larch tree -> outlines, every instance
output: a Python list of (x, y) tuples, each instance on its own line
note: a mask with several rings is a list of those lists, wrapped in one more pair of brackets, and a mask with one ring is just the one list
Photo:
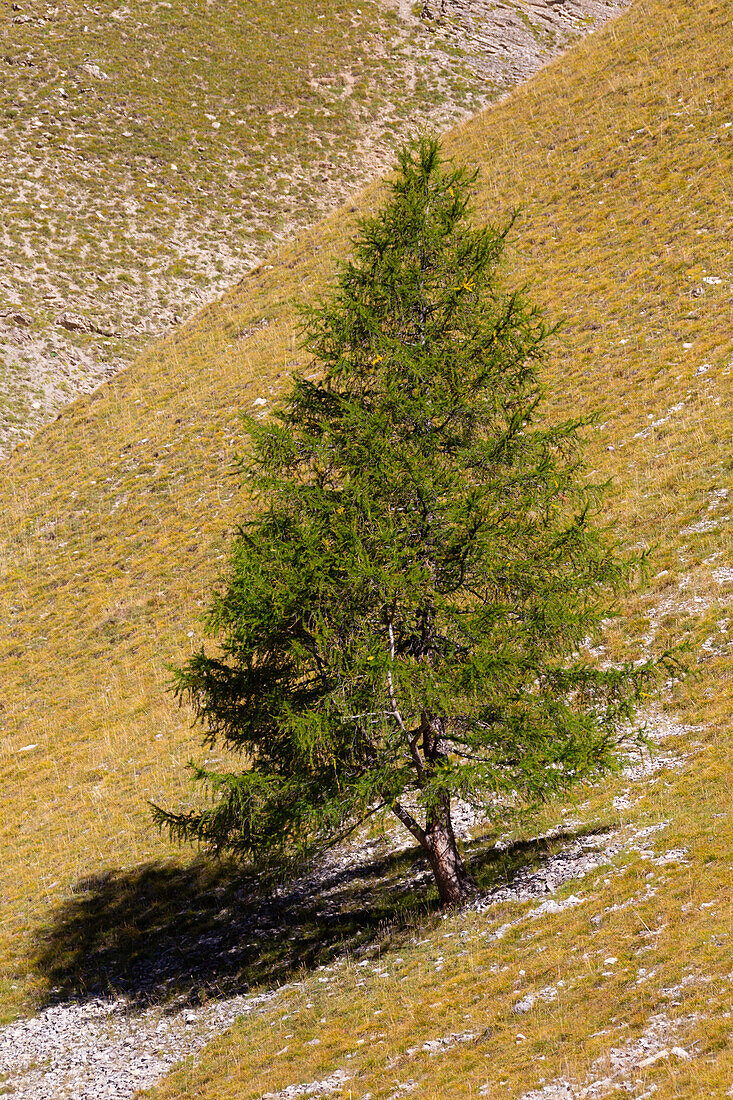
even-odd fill
[(175, 691), (192, 703), (209, 742), (241, 753), (241, 768), (227, 772), (191, 765), (210, 797), (200, 810), (178, 813), (155, 808), (156, 819), (178, 838), (261, 861), (307, 855), (338, 838), (381, 806), (392, 811), (425, 852), (443, 903), (460, 903), (477, 889), (459, 851), (451, 820), (451, 800), (466, 799), (493, 821), (615, 767), (623, 756), (624, 731), (660, 665), (653, 662), (600, 668), (586, 652), (615, 594), (639, 563), (618, 555), (596, 522), (603, 489), (583, 480), (582, 419), (550, 424), (542, 417), (539, 371), (551, 333), (523, 293), (502, 291), (497, 272), (512, 221), (501, 229), (474, 225), (469, 207), (476, 174), (443, 159), (437, 142), (427, 137), (403, 148), (389, 197), (377, 214), (360, 222), (358, 237), (329, 298), (306, 313), (303, 343), (311, 362), (270, 418), (248, 421), (250, 446), (244, 469), (259, 506), (235, 535), (226, 574), (213, 596), (207, 624), (218, 648), (196, 653), (176, 673)]

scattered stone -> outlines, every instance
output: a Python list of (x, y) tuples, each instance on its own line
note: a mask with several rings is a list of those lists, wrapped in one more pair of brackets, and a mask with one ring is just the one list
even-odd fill
[(99, 64), (91, 60), (86, 60), (79, 66), (79, 70), (94, 79), (101, 81), (108, 81), (110, 78), (108, 74), (101, 68)]
[(261, 1096), (258, 1100), (294, 1100), (298, 1097), (305, 1096), (313, 1097), (330, 1095), (343, 1089), (344, 1085), (350, 1078), (343, 1070), (337, 1070), (336, 1072), (323, 1080), (300, 1084), (293, 1084), (278, 1092), (269, 1092)]
[(93, 323), (77, 315), (70, 313), (65, 313), (60, 317), (58, 324), (69, 332), (90, 333), (110, 338), (120, 335), (119, 334), (100, 328)]
[(651, 1066), (662, 1060), (669, 1059), (670, 1053), (668, 1049), (664, 1048), (653, 1055), (651, 1055), (638, 1063), (639, 1068), (646, 1068)]
[(729, 567), (722, 567), (712, 571), (712, 578), (715, 583), (723, 585), (733, 583), (733, 568)]
[(557, 999), (558, 993), (556, 987), (547, 987), (536, 992), (531, 992), (527, 994), (512, 1007), (515, 1014), (524, 1014), (530, 1011), (538, 1000), (544, 1003), (551, 1003)]
[(689, 860), (687, 859), (688, 851), (686, 848), (670, 849), (658, 857), (654, 861), (657, 866), (663, 866), (675, 863), (680, 864), (689, 865)]
[(702, 534), (710, 532), (719, 528), (719, 524), (707, 518), (704, 518), (679, 530), (681, 535), (698, 534)]
[(0, 1030), (0, 1077), (5, 1087), (10, 1087), (14, 1100), (48, 1100), (62, 1097), (66, 1100), (123, 1100), (152, 1085), (186, 1056), (196, 1053), (239, 1018), (273, 1001), (279, 993), (273, 991), (251, 997), (241, 996), (211, 1002), (200, 1008), (166, 1013), (162, 1006), (141, 1011), (123, 997), (52, 1006), (36, 1017), (19, 1021)]
[[(467, 1031), (460, 1033), (455, 1033), (433, 1040), (425, 1042), (419, 1049), (427, 1053), (431, 1056), (444, 1053), (457, 1045), (473, 1041), (479, 1037), (479, 1033), (472, 1031)], [(414, 1052), (417, 1048), (412, 1048), (408, 1053)]]
[(32, 319), (25, 313), (18, 311), (16, 312), (8, 312), (0, 313), (1, 318), (15, 325), (23, 327), (32, 327)]
[(572, 895), (558, 903), (553, 899), (546, 901), (531, 911), (530, 916), (536, 918), (549, 914), (558, 914), (563, 912), (568, 909), (584, 903), (586, 899)]
[(89, 323), (80, 317), (66, 312), (59, 320), (60, 326), (71, 332), (80, 332), (85, 333), (90, 331), (90, 327)]
[(636, 1095), (642, 1078), (634, 1079), (634, 1074), (669, 1059), (670, 1054), (680, 1050), (684, 1061), (692, 1057), (683, 1047), (672, 1046), (671, 1051), (667, 1043), (675, 1033), (699, 1018), (691, 1016), (671, 1021), (665, 1014), (656, 1014), (650, 1018), (644, 1031), (638, 1039), (629, 1039), (623, 1046), (610, 1048), (608, 1052), (593, 1063), (586, 1079), (582, 1082), (560, 1077), (538, 1089), (524, 1093), (520, 1100), (600, 1100), (604, 1097), (621, 1093)]

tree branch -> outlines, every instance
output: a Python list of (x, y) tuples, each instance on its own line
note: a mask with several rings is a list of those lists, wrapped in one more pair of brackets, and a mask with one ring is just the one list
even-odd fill
[(322, 850), (327, 851), (339, 844), (355, 830), (389, 803), (382, 801), (368, 811), (345, 829), (337, 834), (325, 844)]
[[(424, 782), (424, 766), (417, 747), (420, 732), (419, 728), (414, 736), (410, 736), (398, 708), (392, 678), (391, 669), (388, 669), (387, 674), (388, 687), (394, 715), (400, 727), (407, 737), (411, 756), (418, 776), (418, 783), (422, 786)], [(395, 655), (395, 643), (393, 626), (391, 620), (388, 623), (391, 660), (394, 661)]]
[[(387, 669), (387, 679), (390, 697), (393, 709), (393, 713), (399, 725), (403, 732), (407, 733), (406, 727), (398, 708), (394, 690), (391, 668)], [(394, 632), (391, 620), (388, 623), (388, 629), (390, 640), (390, 654), (392, 663), (395, 657), (395, 649)]]
[(426, 851), (430, 851), (429, 841), (426, 833), (408, 811), (396, 799), (389, 804), (391, 810), (419, 843)]

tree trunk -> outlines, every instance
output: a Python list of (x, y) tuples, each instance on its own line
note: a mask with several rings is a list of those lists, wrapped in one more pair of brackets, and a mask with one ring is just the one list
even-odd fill
[[(450, 794), (444, 791), (439, 793), (427, 813), (423, 844), (426, 850), (437, 885), (441, 902), (446, 905), (455, 905), (466, 901), (478, 892), (478, 886), (466, 869), (458, 849), (451, 821)], [(424, 756), (429, 773), (446, 760), (443, 738), (445, 730), (445, 718), (423, 711), (421, 717), (420, 731)]]
[(430, 811), (424, 831), (411, 814), (396, 799), (389, 803), (391, 810), (415, 838), (426, 853), (437, 885), (441, 902), (446, 905), (455, 905), (467, 901), (479, 891), (474, 879), (468, 873), (458, 850), (450, 816), (450, 797), (446, 794), (440, 797), (438, 805)]
[(450, 815), (450, 798), (446, 795), (441, 798), (439, 805), (429, 814), (425, 832), (427, 854), (437, 885), (441, 902), (445, 905), (456, 905), (468, 900), (478, 892), (478, 886), (466, 869), (458, 849)]

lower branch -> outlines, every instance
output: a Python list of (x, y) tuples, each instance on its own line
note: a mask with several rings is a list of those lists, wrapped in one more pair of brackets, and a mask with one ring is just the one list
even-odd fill
[(410, 813), (396, 800), (389, 804), (392, 811), (418, 842), (426, 851), (430, 852), (430, 847), (427, 835)]

